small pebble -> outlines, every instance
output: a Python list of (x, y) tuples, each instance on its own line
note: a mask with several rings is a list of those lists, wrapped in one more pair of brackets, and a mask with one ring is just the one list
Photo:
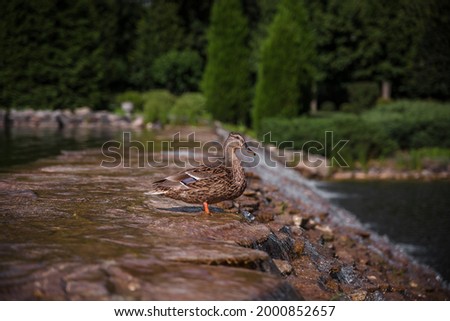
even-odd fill
[(246, 219), (246, 221), (250, 223), (254, 221), (255, 220), (255, 216), (250, 213), (249, 211), (243, 210), (245, 211), (241, 211), (242, 216)]

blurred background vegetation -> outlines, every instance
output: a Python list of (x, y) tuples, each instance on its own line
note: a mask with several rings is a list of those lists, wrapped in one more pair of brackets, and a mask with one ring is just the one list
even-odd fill
[(322, 141), (324, 130), (334, 130), (338, 138), (351, 139), (352, 148), (347, 156), (352, 161), (363, 163), (372, 158), (386, 157), (407, 149), (419, 156), (427, 148), (437, 155), (447, 155), (450, 147), (450, 104), (446, 102), (450, 97), (450, 2), (446, 0), (327, 0), (313, 1), (291, 0), (204, 0), (146, 0), (4, 0), (0, 14), (0, 107), (7, 109), (71, 109), (82, 106), (121, 112), (120, 102), (130, 101), (147, 122), (174, 123), (197, 123), (214, 119), (246, 128), (259, 137), (269, 130), (275, 140), (294, 140), (300, 149), (302, 142), (311, 139)]

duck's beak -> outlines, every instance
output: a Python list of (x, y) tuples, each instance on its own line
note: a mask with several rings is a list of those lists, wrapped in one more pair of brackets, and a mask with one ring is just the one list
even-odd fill
[(243, 150), (244, 148), (245, 152), (252, 156), (256, 156), (256, 153), (252, 150), (251, 150), (247, 144), (248, 143), (244, 143), (243, 146)]

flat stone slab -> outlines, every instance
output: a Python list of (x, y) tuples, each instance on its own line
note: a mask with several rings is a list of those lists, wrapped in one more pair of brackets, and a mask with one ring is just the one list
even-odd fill
[(266, 240), (271, 231), (265, 225), (249, 225), (236, 213), (217, 213), (212, 216), (203, 215), (199, 206), (160, 198), (153, 199), (144, 195), (153, 177), (173, 169), (128, 169), (107, 169), (99, 167), (101, 156), (97, 150), (66, 153), (55, 159), (41, 160), (29, 168), (0, 174), (0, 221), (3, 226), (0, 238), (0, 299), (5, 300), (120, 300), (125, 299), (144, 300), (297, 300), (302, 298), (290, 284), (279, 277), (275, 266), (266, 252), (251, 248), (251, 244)]

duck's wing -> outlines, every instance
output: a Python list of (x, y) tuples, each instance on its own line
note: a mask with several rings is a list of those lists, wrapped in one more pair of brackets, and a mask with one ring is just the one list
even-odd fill
[(223, 178), (227, 175), (227, 171), (224, 166), (212, 167), (202, 166), (195, 168), (189, 169), (184, 171), (167, 177), (161, 180), (154, 182), (154, 186), (167, 189), (194, 189), (203, 187), (208, 184), (208, 181), (216, 181), (221, 178)]

